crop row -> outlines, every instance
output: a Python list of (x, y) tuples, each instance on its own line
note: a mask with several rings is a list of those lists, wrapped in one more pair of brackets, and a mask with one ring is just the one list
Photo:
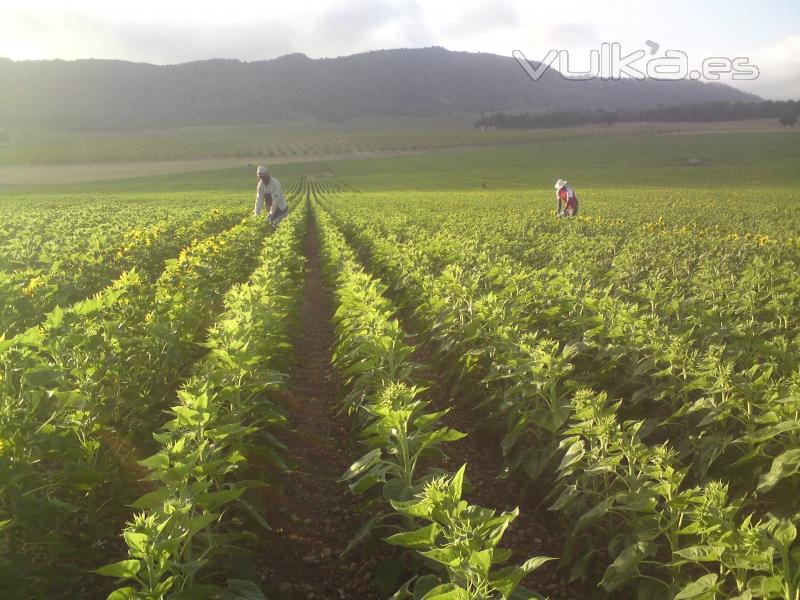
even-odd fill
[(45, 268), (58, 259), (60, 250), (101, 245), (115, 245), (129, 231), (150, 226), (161, 221), (179, 218), (198, 218), (215, 207), (225, 213), (235, 210), (234, 204), (201, 194), (189, 197), (177, 194), (136, 194), (130, 193), (104, 196), (76, 195), (9, 196), (0, 198), (0, 269), (7, 270), (30, 268)]
[(50, 565), (77, 562), (81, 558), (97, 562), (111, 517), (134, 491), (131, 484), (138, 473), (125, 458), (147, 441), (141, 438), (177, 386), (188, 366), (198, 357), (197, 339), (212, 320), (225, 290), (248, 276), (257, 263), (258, 251), (269, 228), (263, 219), (247, 219), (225, 231), (193, 242), (171, 260), (156, 281), (148, 281), (132, 268), (94, 297), (49, 313), (42, 325), (0, 343), (0, 498), (0, 529), (4, 587), (19, 596), (42, 594), (52, 583)]
[[(345, 239), (323, 210), (314, 209), (321, 234), (323, 267), (333, 286), (336, 304), (334, 364), (348, 377), (350, 391), (343, 403), (354, 419), (366, 453), (354, 463), (342, 477), (355, 493), (364, 494), (375, 512), (354, 542), (375, 532), (391, 533), (385, 541), (408, 549), (402, 558), (408, 570), (418, 571), (421, 556), (432, 573), (411, 578), (392, 597), (396, 599), (508, 599), (523, 577), (549, 559), (542, 557), (531, 559), (520, 566), (497, 567), (508, 560), (511, 552), (499, 547), (501, 537), (518, 511), (496, 514), (494, 510), (472, 505), (461, 498), (466, 464), (453, 475), (439, 465), (447, 458), (440, 446), (465, 435), (440, 423), (447, 411), (432, 412), (417, 379), (411, 358), (414, 348), (407, 343), (391, 302), (383, 295), (384, 287), (363, 270)], [(384, 580), (383, 585), (392, 590), (393, 582)]]
[(132, 504), (139, 510), (123, 532), (130, 558), (100, 568), (100, 574), (126, 579), (130, 584), (115, 590), (113, 598), (158, 598), (175, 595), (194, 598), (216, 598), (225, 593), (235, 597), (264, 598), (255, 583), (234, 578), (226, 579), (216, 558), (236, 552), (236, 543), (246, 540), (251, 533), (232, 523), (232, 513), (264, 523), (242, 494), (261, 483), (246, 478), (247, 455), (255, 453), (263, 459), (281, 451), (269, 433), (285, 424), (281, 410), (269, 400), (269, 390), (279, 387), (286, 377), (280, 371), (288, 352), (287, 331), (297, 306), (304, 263), (301, 248), (306, 217), (306, 205), (301, 205), (264, 244), (258, 268), (246, 283), (233, 287), (225, 296), (225, 311), (217, 318), (204, 345), (209, 353), (194, 365), (191, 376), (178, 393), (178, 402), (169, 410), (170, 418), (154, 436), (160, 448), (157, 453), (140, 462), (154, 488)]
[(335, 178), (324, 162), (315, 162), (288, 166), (283, 169), (290, 179), (286, 187), (286, 192), (307, 200), (336, 192), (341, 191), (340, 182)]
[(134, 267), (145, 280), (155, 279), (163, 267), (164, 260), (177, 254), (180, 249), (195, 239), (201, 239), (229, 227), (240, 218), (235, 211), (227, 210), (224, 214), (215, 208), (204, 214), (199, 214), (194, 210), (182, 212), (175, 211), (168, 217), (143, 227), (132, 227), (119, 234), (98, 235), (87, 240), (79, 235), (72, 239), (72, 246), (68, 239), (52, 239), (50, 243), (60, 245), (48, 251), (52, 254), (46, 259), (39, 256), (38, 263), (10, 271), (0, 272), (0, 298), (5, 308), (0, 319), (0, 329), (7, 337), (21, 331), (39, 321), (43, 315), (57, 306), (67, 306), (98, 291), (125, 271)]
[[(555, 272), (549, 276), (489, 254), (469, 238), (451, 239), (451, 255), (459, 260), (437, 270), (431, 266), (425, 234), (405, 240), (346, 211), (340, 203), (334, 209), (345, 231), (375, 262), (444, 353), (460, 378), (470, 378), (482, 386), (483, 408), (505, 427), (502, 445), (512, 467), (522, 468), (532, 477), (551, 472), (557, 479), (554, 509), (561, 510), (573, 523), (566, 559), (574, 564), (573, 575), (580, 575), (603, 553), (611, 558), (601, 584), (610, 591), (633, 579), (646, 597), (798, 597), (795, 502), (789, 499), (796, 483), (794, 436), (799, 427), (792, 399), (783, 395), (792, 381), (783, 381), (768, 394), (756, 377), (724, 380), (694, 377), (687, 385), (684, 371), (672, 372), (667, 349), (647, 354), (661, 339), (647, 346), (644, 326), (635, 337), (627, 323), (636, 319), (638, 309), (609, 297), (594, 299), (590, 288), (559, 302), (569, 284)], [(642, 398), (654, 393), (659, 376), (672, 376), (685, 386), (693, 403), (675, 401), (678, 411), (661, 422), (627, 417), (643, 409)], [(622, 403), (608, 401), (603, 382), (604, 366), (632, 359), (623, 369), (639, 373), (648, 386)], [(563, 320), (568, 332), (574, 301), (586, 312), (603, 299), (607, 305), (602, 318), (571, 325), (592, 335), (576, 340), (551, 338)], [(680, 418), (684, 433), (679, 453), (664, 441), (664, 431), (676, 434), (675, 420)], [(599, 533), (608, 540), (607, 552), (601, 552), (594, 540)], [(734, 372), (723, 363), (710, 363), (717, 373)], [(733, 445), (715, 435), (723, 426)], [(727, 477), (737, 491), (732, 495), (720, 475)], [(544, 336), (537, 325), (547, 323)]]
[(0, 165), (24, 164), (95, 163), (149, 160), (180, 160), (214, 158), (278, 157), (312, 157), (324, 154), (362, 154), (366, 152), (386, 152), (469, 146), (481, 146), (537, 140), (556, 140), (606, 136), (603, 131), (588, 131), (562, 132), (531, 130), (466, 131), (459, 128), (436, 128), (433, 136), (428, 126), (408, 130), (408, 123), (393, 125), (380, 132), (370, 132), (358, 129), (325, 131), (312, 133), (280, 131), (272, 127), (241, 127), (178, 129), (160, 132), (103, 134), (79, 133), (55, 131), (29, 131), (13, 132), (11, 141), (0, 145)]

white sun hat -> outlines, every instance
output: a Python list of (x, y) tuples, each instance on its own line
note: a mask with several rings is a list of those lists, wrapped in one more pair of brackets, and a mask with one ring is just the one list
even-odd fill
[(566, 181), (562, 179), (558, 179), (554, 187), (558, 190), (567, 185), (567, 181)]
[(268, 170), (266, 166), (260, 165), (257, 169), (257, 176), (264, 176), (268, 174)]

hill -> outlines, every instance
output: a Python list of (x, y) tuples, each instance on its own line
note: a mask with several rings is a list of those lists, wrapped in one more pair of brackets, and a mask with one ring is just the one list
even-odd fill
[(552, 70), (536, 83), (529, 79), (513, 58), (483, 53), (454, 52), (436, 47), (374, 51), (345, 57), (312, 59), (300, 53), (255, 63), (220, 59), (165, 66), (109, 60), (45, 61), (22, 61), (0, 60), (0, 126), (35, 126), (66, 129), (111, 130), (162, 128), (201, 125), (225, 125), (311, 119), (336, 120), (358, 117), (463, 115), (494, 111), (611, 110), (715, 101), (753, 101), (759, 98), (724, 85), (689, 81), (568, 81)]

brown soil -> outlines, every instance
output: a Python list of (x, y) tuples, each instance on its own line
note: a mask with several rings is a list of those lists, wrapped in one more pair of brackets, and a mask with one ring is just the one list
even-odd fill
[(323, 282), (316, 225), (312, 217), (305, 240), (305, 254), (308, 259), (304, 295), (298, 328), (292, 340), (296, 358), (290, 370), (289, 391), (282, 402), (294, 424), (293, 430), (279, 436), (289, 449), (288, 458), (294, 463), (291, 472), (279, 475), (280, 485), (264, 490), (274, 535), (267, 536), (256, 560), (263, 590), (269, 599), (365, 599), (379, 598), (371, 581), (377, 565), (389, 548), (359, 546), (344, 557), (339, 556), (370, 514), (360, 509), (360, 499), (349, 492), (346, 486), (337, 479), (359, 455), (350, 427), (350, 418), (345, 414), (337, 414), (342, 387), (330, 363), (333, 338), (332, 324), (332, 295)]

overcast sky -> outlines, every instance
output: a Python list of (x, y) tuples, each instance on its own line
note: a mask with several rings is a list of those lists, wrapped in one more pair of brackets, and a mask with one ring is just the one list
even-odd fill
[(214, 58), (235, 58), (247, 61), (268, 59), (298, 51), (314, 58), (341, 56), (374, 49), (440, 45), (450, 49), (510, 55), (517, 48), (532, 60), (541, 60), (551, 48), (568, 50), (578, 66), (588, 65), (589, 51), (604, 42), (620, 42), (625, 53), (647, 48), (646, 39), (660, 44), (660, 50), (673, 49), (685, 51), (695, 67), (706, 57), (748, 57), (760, 70), (760, 77), (754, 82), (727, 82), (770, 99), (800, 98), (800, 0), (766, 0), (760, 3), (741, 0), (699, 2), (678, 0), (668, 6), (624, 0), (611, 4), (586, 0), (539, 2), (528, 0), (463, 0), (459, 3), (409, 0), (277, 0), (249, 2), (238, 0), (174, 0), (119, 2), (112, 0), (22, 0), (0, 0), (0, 55), (16, 60), (43, 59), (108, 58), (167, 64)]

